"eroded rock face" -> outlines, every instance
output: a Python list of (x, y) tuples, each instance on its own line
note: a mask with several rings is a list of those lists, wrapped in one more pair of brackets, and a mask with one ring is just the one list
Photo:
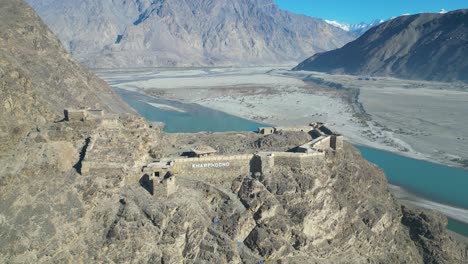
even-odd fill
[(424, 263), (450, 263), (455, 260), (466, 261), (468, 252), (461, 250), (451, 250), (460, 248), (452, 238), (447, 235), (446, 230), (447, 221), (446, 217), (433, 212), (429, 212), (415, 208), (409, 208), (405, 206), (402, 206), (403, 217), (401, 222), (409, 229), (409, 233), (411, 238), (414, 242), (423, 258)]

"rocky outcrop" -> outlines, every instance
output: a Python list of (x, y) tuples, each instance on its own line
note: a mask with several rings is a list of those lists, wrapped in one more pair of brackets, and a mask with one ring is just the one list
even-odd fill
[(338, 48), (355, 38), (352, 34), (332, 26), (321, 20), (280, 10), (272, 0), (171, 0), (143, 1), (45, 0), (28, 0), (75, 58), (92, 67), (180, 66), (218, 65), (216, 66), (290, 64), (303, 60), (312, 54)]
[(462, 251), (456, 250), (454, 251), (446, 250), (451, 248), (456, 249), (457, 247), (456, 242), (454, 242), (452, 238), (448, 236), (446, 231), (447, 219), (446, 217), (436, 213), (426, 211), (412, 207), (402, 206), (403, 217), (401, 223), (407, 227), (411, 238), (417, 247), (423, 259), (424, 263), (452, 263), (456, 259), (461, 261), (468, 258), (468, 251)]
[[(152, 195), (137, 182), (141, 176), (141, 166), (150, 160), (149, 149), (162, 143), (160, 138), (169, 137), (184, 142), (187, 135), (162, 135), (147, 128), (140, 119), (120, 119), (117, 126), (110, 128), (100, 123), (64, 122), (40, 128), (39, 132), (30, 133), (18, 146), (13, 157), (1, 160), (0, 181), (0, 236), (0, 263), (45, 262), (107, 262), (178, 263), (182, 262), (205, 263), (257, 263), (268, 260), (272, 263), (386, 263), (390, 262), (431, 263), (462, 263), (466, 260), (467, 249), (451, 240), (446, 233), (444, 218), (429, 212), (423, 213), (398, 205), (390, 193), (382, 171), (362, 158), (355, 148), (347, 143), (341, 152), (327, 154), (324, 159), (316, 159), (310, 169), (293, 169), (287, 166), (276, 166), (270, 171), (254, 175), (242, 174), (229, 182), (220, 183), (215, 174), (208, 177), (192, 177), (189, 173), (176, 176), (178, 190), (171, 195), (159, 194)], [(120, 162), (120, 169), (96, 170), (80, 175), (72, 166), (80, 157), (79, 151), (87, 137), (104, 139), (92, 143), (87, 161), (107, 159), (114, 156), (129, 157), (126, 162)], [(238, 144), (255, 146), (256, 137), (251, 133), (231, 134), (225, 149), (236, 149)], [(210, 134), (198, 134), (196, 144), (212, 140)], [(106, 144), (117, 140), (123, 144)]]
[(294, 70), (304, 70), (325, 72), (339, 74), (390, 76), (408, 79), (418, 79), (444, 81), (468, 81), (468, 23), (468, 10), (464, 9), (443, 14), (422, 14), (398, 17), (371, 29), (358, 39), (339, 49), (315, 55), (298, 65)]

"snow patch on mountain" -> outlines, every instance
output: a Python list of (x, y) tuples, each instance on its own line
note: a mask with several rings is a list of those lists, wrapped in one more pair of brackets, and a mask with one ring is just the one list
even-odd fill
[(327, 23), (331, 25), (339, 28), (348, 32), (351, 32), (360, 35), (364, 34), (367, 30), (384, 22), (384, 20), (380, 19), (376, 19), (378, 20), (375, 20), (370, 23), (366, 23), (362, 22), (357, 24), (353, 24), (343, 23), (333, 20), (323, 20)]
[(350, 24), (342, 23), (339, 22), (334, 20), (325, 20), (325, 22), (331, 25), (342, 29), (349, 32), (351, 28), (350, 29)]

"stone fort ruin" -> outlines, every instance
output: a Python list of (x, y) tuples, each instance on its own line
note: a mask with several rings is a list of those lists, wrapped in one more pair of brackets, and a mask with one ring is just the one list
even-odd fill
[(104, 116), (104, 110), (98, 109), (92, 109), (89, 108), (85, 109), (65, 109), (64, 112), (64, 120), (67, 121), (83, 121), (95, 119), (102, 119)]
[(144, 175), (140, 181), (141, 185), (147, 189), (152, 195), (165, 196), (175, 193), (177, 189), (176, 180), (177, 175), (183, 175), (213, 181), (219, 181), (219, 184), (223, 185), (223, 179), (234, 179), (240, 175), (244, 174), (261, 174), (270, 170), (276, 166), (288, 166), (292, 168), (303, 169), (313, 167), (316, 160), (323, 160), (327, 152), (335, 152), (340, 151), (343, 147), (343, 136), (333, 132), (321, 123), (312, 123), (308, 126), (300, 127), (293, 127), (259, 128), (258, 133), (260, 134), (267, 135), (284, 131), (302, 131), (311, 135), (312, 140), (301, 145), (288, 152), (258, 152), (253, 154), (235, 155), (215, 155), (216, 150), (208, 146), (200, 146), (191, 150), (188, 156), (179, 158), (158, 160), (143, 167), (142, 172)]

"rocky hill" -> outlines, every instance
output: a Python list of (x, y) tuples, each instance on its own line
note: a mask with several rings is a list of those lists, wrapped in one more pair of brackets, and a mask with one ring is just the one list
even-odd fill
[[(160, 134), (149, 129), (139, 120), (121, 120), (115, 128), (87, 122), (67, 122), (44, 126), (25, 137), (18, 146), (14, 156), (0, 160), (0, 236), (0, 263), (57, 262), (158, 263), (283, 263), (464, 263), (467, 259), (467, 248), (455, 242), (445, 231), (446, 218), (437, 214), (401, 207), (390, 194), (385, 177), (382, 171), (362, 158), (355, 148), (347, 143), (342, 151), (315, 162), (312, 169), (296, 169), (284, 164), (262, 174), (239, 173), (239, 177), (228, 179), (220, 173), (194, 177), (189, 173), (176, 175), (177, 191), (169, 195), (158, 193), (154, 196), (138, 182), (143, 176), (140, 168), (151, 160), (148, 154), (157, 152), (163, 156), (170, 154), (173, 148), (184, 149), (193, 144), (208, 143), (226, 153), (255, 152), (262, 136), (251, 133), (233, 133), (172, 135)], [(108, 167), (81, 175), (72, 167), (79, 159), (86, 136), (93, 142), (85, 150), (84, 162), (100, 162)], [(291, 144), (289, 135), (274, 135), (273, 141), (285, 146)]]
[(74, 60), (62, 47), (60, 42), (27, 4), (18, 0), (9, 0), (0, 2), (0, 138), (0, 142), (7, 141), (11, 142), (11, 134), (21, 134), (24, 128), (52, 121), (62, 116), (64, 108), (95, 107), (118, 113), (130, 111), (128, 107), (112, 92), (108, 85)]
[(356, 40), (339, 49), (315, 55), (298, 65), (294, 70), (304, 70), (317, 71), (340, 74), (390, 76), (409, 79), (418, 79), (444, 81), (468, 81), (468, 8), (443, 14), (422, 14), (398, 17), (373, 28)]
[(105, 0), (101, 1), (87, 0), (78, 1), (72, 0), (28, 0), (75, 58), (92, 67), (178, 66), (222, 65), (238, 65), (295, 64), (312, 54), (338, 48), (355, 38), (352, 34), (332, 26), (321, 20), (280, 10), (273, 0), (161, 0), (117, 1)]
[[(11, 137), (17, 134), (14, 146), (4, 144), (0, 157), (0, 263), (281, 263), (466, 263), (468, 255), (467, 247), (457, 243), (446, 233), (446, 218), (433, 213), (400, 206), (390, 193), (383, 172), (362, 158), (357, 150), (348, 143), (338, 151), (326, 151), (317, 159), (310, 159), (308, 169), (283, 162), (261, 173), (250, 173), (248, 168), (229, 179), (221, 170), (211, 173), (176, 173), (176, 186), (172, 193), (150, 192), (144, 184), (145, 175), (141, 169), (154, 159), (178, 156), (184, 151), (198, 145), (210, 145), (223, 154), (252, 153), (269, 150), (283, 151), (312, 138), (306, 132), (288, 132), (265, 136), (254, 133), (222, 133), (166, 134), (152, 128), (142, 119), (129, 115), (113, 116), (83, 121), (76, 120), (53, 122), (57, 108), (62, 104), (98, 104), (115, 113), (126, 108), (106, 103), (108, 98), (113, 96), (107, 86), (101, 86), (104, 95), (92, 93), (87, 85), (76, 86), (76, 97), (71, 99), (66, 80), (63, 89), (41, 85), (42, 79), (33, 77), (42, 73), (46, 76), (81, 76), (82, 80), (95, 79), (71, 60), (62, 68), (44, 63), (44, 68), (24, 68), (25, 80), (18, 79), (18, 75), (5, 70), (8, 61), (20, 62), (24, 52), (34, 59), (44, 56), (50, 60), (64, 55), (57, 40), (46, 30), (31, 9), (19, 0), (3, 0), (0, 6), (2, 26), (7, 25), (0, 35), (8, 40), (16, 39), (15, 46), (9, 48), (19, 52), (3, 54), (1, 68), (7, 78), (2, 89), (12, 94), (0, 97), (2, 105), (20, 105), (26, 108), (22, 112), (35, 125), (21, 135), (14, 130), (1, 132)], [(34, 32), (43, 32), (32, 39), (52, 41), (48, 48), (28, 50), (30, 34), (20, 30), (29, 28)], [(24, 121), (10, 117), (8, 125), (17, 125)], [(29, 93), (26, 99), (12, 92), (20, 86), (20, 93)], [(18, 32), (16, 37), (3, 32)], [(12, 115), (2, 111), (2, 115)]]

